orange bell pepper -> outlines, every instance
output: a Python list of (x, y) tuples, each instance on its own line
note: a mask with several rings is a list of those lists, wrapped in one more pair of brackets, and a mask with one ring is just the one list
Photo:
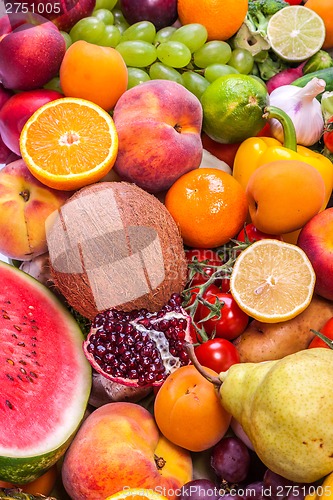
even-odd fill
[(284, 132), (284, 143), (283, 145), (276, 139), (268, 137), (251, 137), (242, 142), (236, 153), (233, 168), (233, 175), (239, 182), (246, 189), (251, 174), (260, 166), (266, 163), (278, 160), (295, 160), (302, 161), (311, 165), (316, 168), (323, 178), (326, 192), (324, 204), (322, 209), (325, 209), (331, 196), (333, 188), (333, 165), (331, 161), (323, 155), (303, 146), (297, 144), (295, 130), (292, 122), (288, 115), (284, 116), (285, 112), (272, 107), (273, 112), (269, 112), (269, 118), (278, 118), (283, 126)]

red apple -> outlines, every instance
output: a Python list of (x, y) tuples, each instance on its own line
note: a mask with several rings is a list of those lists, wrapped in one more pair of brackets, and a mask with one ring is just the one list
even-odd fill
[(200, 135), (202, 122), (202, 108), (199, 100), (189, 91), (184, 87), (176, 82), (164, 80), (150, 80), (128, 90), (119, 99), (114, 109), (113, 117), (118, 134), (119, 145), (118, 154), (114, 167), (117, 174), (124, 180), (131, 182), (152, 193), (158, 193), (167, 189), (183, 174), (200, 166), (203, 152), (202, 144)]
[(63, 94), (60, 93), (53, 90), (43, 89), (38, 89), (15, 94), (6, 102), (0, 110), (0, 134), (5, 145), (16, 154), (20, 156), (19, 140), (21, 131), (28, 118), (39, 108), (46, 103), (63, 97)]
[(316, 276), (315, 292), (326, 299), (333, 300), (333, 247), (332, 243), (333, 225), (333, 209), (332, 207), (320, 212), (308, 221), (302, 228), (298, 237), (297, 244), (307, 255), (314, 269)]
[(96, 0), (27, 0), (26, 3), (30, 11), (37, 12), (53, 22), (59, 29), (67, 32), (81, 19), (85, 17), (90, 16), (96, 4)]
[[(58, 74), (61, 62), (65, 53), (66, 47), (64, 38), (56, 26), (51, 22), (42, 17), (31, 13), (18, 16), (12, 15), (4, 16), (5, 20), (0, 23), (0, 80), (5, 88), (16, 90), (30, 90), (40, 88)], [(9, 31), (8, 25), (9, 23), (11, 31)]]

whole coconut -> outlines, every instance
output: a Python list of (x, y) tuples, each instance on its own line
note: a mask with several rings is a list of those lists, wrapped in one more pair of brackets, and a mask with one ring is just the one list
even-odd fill
[(92, 319), (101, 311), (113, 308), (129, 311), (135, 309), (145, 308), (154, 312), (163, 307), (173, 293), (179, 293), (183, 290), (186, 280), (187, 268), (183, 243), (177, 226), (167, 209), (158, 199), (135, 185), (124, 182), (102, 182), (85, 187), (77, 192), (57, 211), (48, 219), (46, 227), (51, 275), (55, 285), (71, 306), (85, 317)]

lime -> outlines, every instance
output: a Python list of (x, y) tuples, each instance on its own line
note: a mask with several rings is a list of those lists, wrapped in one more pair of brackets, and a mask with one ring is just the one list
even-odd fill
[(265, 108), (268, 104), (268, 93), (265, 87), (261, 82), (249, 75), (237, 74), (228, 74), (220, 77), (213, 81), (203, 93), (201, 99), (203, 110), (203, 131), (212, 139), (220, 143), (237, 143), (257, 134), (262, 129), (266, 122), (263, 116)]
[(304, 61), (320, 50), (325, 40), (325, 26), (321, 17), (315, 12), (305, 6), (296, 5), (283, 8), (274, 14), (270, 19), (267, 28), (267, 35), (272, 49), (278, 56), (287, 61)]

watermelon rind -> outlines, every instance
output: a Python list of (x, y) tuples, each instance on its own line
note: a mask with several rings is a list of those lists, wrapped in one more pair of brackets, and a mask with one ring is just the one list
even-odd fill
[[(62, 457), (73, 439), (84, 417), (87, 407), (92, 384), (92, 369), (83, 352), (84, 336), (78, 324), (65, 306), (51, 290), (24, 272), (7, 263), (0, 262), (0, 345), (0, 408), (0, 479), (17, 484), (22, 484), (33, 481), (41, 475)], [(25, 346), (22, 339), (31, 339), (31, 324), (38, 318), (38, 329), (34, 331), (36, 347), (32, 361), (29, 346)], [(27, 367), (32, 366), (38, 377), (32, 380), (19, 374), (24, 360), (28, 361)], [(38, 398), (46, 392), (46, 397), (42, 402)], [(22, 333), (21, 345), (15, 339), (19, 340)], [(7, 404), (9, 399), (15, 404)], [(55, 346), (54, 350), (50, 349), (50, 345)], [(27, 319), (27, 313), (33, 317)], [(63, 359), (66, 353), (69, 359)]]

